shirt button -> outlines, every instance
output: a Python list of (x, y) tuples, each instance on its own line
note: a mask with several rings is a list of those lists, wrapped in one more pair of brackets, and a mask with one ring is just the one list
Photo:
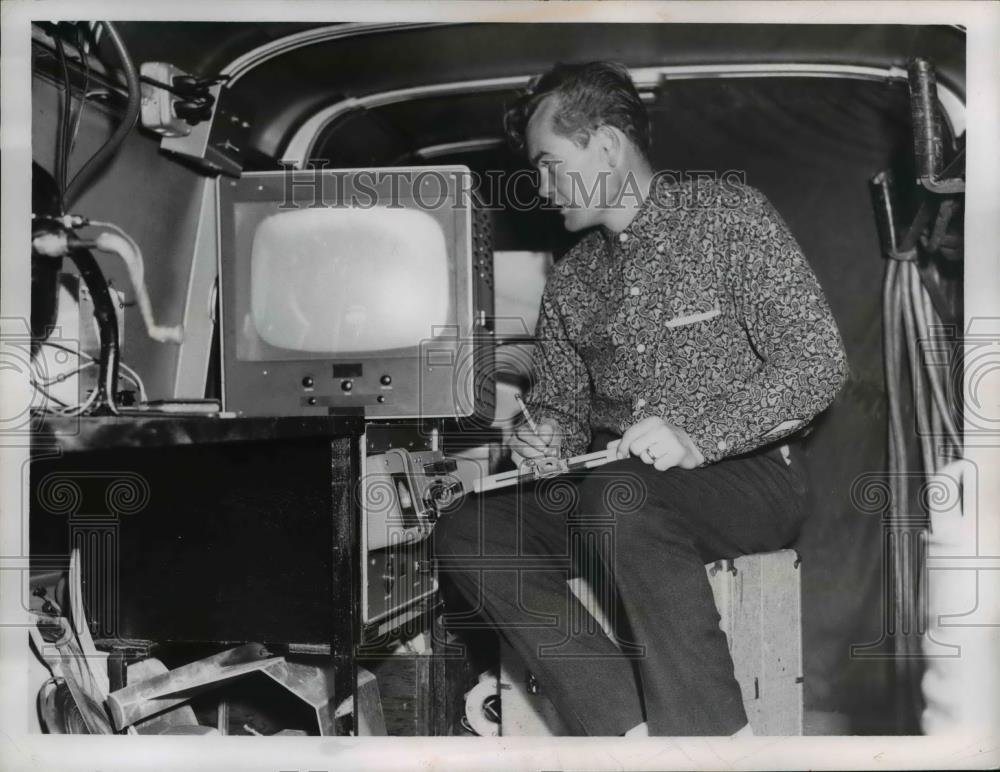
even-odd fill
[(663, 244), (657, 244), (656, 249), (656, 250), (659, 254), (663, 254), (665, 252), (665, 248)]
[(637, 286), (633, 286), (630, 290), (630, 294), (633, 296), (637, 296), (639, 295), (641, 291), (639, 287)]
[(724, 440), (720, 440), (717, 444), (717, 449), (723, 452), (727, 450), (728, 446), (727, 442)]
[(623, 232), (619, 234), (619, 240), (622, 244), (628, 241), (628, 234)]
[(647, 403), (646, 399), (641, 398), (637, 400), (636, 407), (639, 409), (644, 408)]
[(639, 353), (644, 353), (646, 349), (646, 348), (645, 344), (641, 343), (639, 343), (636, 347), (636, 351)]

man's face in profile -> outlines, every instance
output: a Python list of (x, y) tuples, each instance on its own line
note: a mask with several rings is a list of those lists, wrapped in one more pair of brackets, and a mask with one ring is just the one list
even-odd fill
[(531, 163), (539, 172), (539, 195), (560, 210), (567, 231), (579, 231), (602, 223), (610, 180), (610, 169), (597, 143), (592, 136), (583, 148), (570, 137), (555, 132), (551, 116), (557, 106), (555, 97), (550, 97), (542, 102), (529, 121), (526, 130), (526, 146)]

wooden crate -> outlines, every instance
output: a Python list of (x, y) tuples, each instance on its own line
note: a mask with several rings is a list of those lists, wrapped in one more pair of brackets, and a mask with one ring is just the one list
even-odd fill
[(803, 721), (801, 625), (801, 585), (797, 554), (792, 550), (755, 554), (708, 566), (709, 578), (721, 617), (720, 626), (727, 635), (736, 677), (741, 688), (748, 719), (755, 735), (802, 735)]
[[(740, 685), (748, 718), (755, 735), (801, 735), (803, 726), (800, 573), (797, 554), (791, 549), (740, 557), (733, 561), (719, 561), (706, 567), (721, 619), (720, 624), (728, 639), (736, 677)], [(544, 694), (544, 686), (535, 683), (527, 669), (510, 647), (503, 643), (501, 647), (501, 664), (498, 682), (503, 718), (501, 733), (510, 736), (553, 736), (567, 733), (554, 708)], [(603, 616), (584, 591), (573, 590), (599, 622)]]

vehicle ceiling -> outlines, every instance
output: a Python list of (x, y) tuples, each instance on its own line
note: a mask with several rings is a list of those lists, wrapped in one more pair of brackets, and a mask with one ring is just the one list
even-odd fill
[[(312, 112), (342, 99), (415, 86), (485, 78), (532, 75), (547, 68), (551, 63), (611, 59), (634, 67), (707, 64), (790, 63), (820, 63), (882, 67), (903, 66), (916, 54), (933, 60), (940, 80), (965, 99), (964, 32), (948, 26), (896, 25), (585, 24), (522, 24), (468, 23), (402, 26), (319, 42), (284, 53), (254, 68), (234, 85), (233, 92), (252, 106), (256, 115), (251, 145), (264, 156), (278, 157), (290, 135)], [(136, 61), (165, 60), (198, 74), (212, 74), (247, 52), (276, 39), (330, 25), (310, 23), (214, 22), (123, 22), (118, 25)], [(417, 148), (440, 140), (442, 123), (426, 124), (435, 137), (410, 136)], [(450, 120), (456, 138), (468, 137), (469, 127)]]

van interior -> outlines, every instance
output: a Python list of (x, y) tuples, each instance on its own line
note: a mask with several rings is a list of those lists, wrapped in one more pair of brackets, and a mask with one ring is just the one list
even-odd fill
[[(534, 327), (545, 278), (577, 240), (539, 200), (533, 169), (505, 140), (502, 115), (521, 89), (556, 62), (611, 60), (627, 65), (652, 121), (652, 165), (684, 179), (735, 174), (767, 195), (799, 241), (829, 301), (849, 356), (850, 380), (802, 444), (811, 484), (808, 524), (794, 548), (790, 607), (765, 604), (729, 633), (732, 648), (763, 629), (755, 657), (768, 658), (767, 631), (788, 630), (794, 666), (748, 671), (747, 704), (786, 676), (789, 703), (769, 709), (791, 717), (790, 734), (911, 736), (926, 727), (926, 674), (936, 666), (926, 632), (927, 546), (940, 503), (926, 487), (962, 456), (963, 393), (966, 34), (956, 26), (906, 25), (81, 21), (31, 24), (31, 452), (29, 501), (32, 694), (25, 696), (38, 731), (52, 733), (441, 736), (559, 734), (530, 672), (502, 696), (498, 686), (513, 668), (497, 636), (466, 633), (443, 613), (450, 587), (436, 570), (429, 540), (437, 515), (491, 476), (517, 474), (505, 445), (521, 415), (515, 398), (530, 388)], [(451, 207), (427, 216), (413, 203), (430, 188)], [(748, 570), (715, 566), (720, 578), (752, 586)]]

